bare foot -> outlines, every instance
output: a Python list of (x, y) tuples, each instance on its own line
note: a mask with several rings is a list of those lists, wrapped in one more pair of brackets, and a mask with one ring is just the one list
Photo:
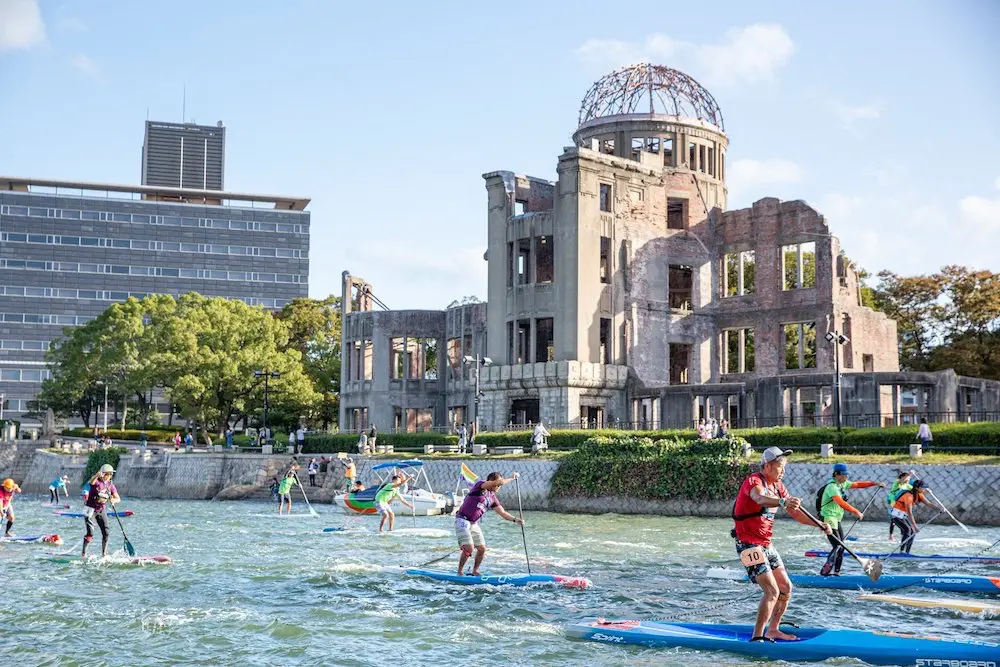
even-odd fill
[(796, 636), (784, 632), (780, 630), (772, 630), (768, 629), (764, 634), (764, 636), (776, 640), (793, 641), (798, 640)]
[(481, 576), (480, 572), (475, 570), (471, 572), (471, 576)]

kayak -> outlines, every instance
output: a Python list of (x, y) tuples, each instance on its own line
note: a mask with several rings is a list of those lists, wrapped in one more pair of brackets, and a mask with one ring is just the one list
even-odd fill
[(47, 559), (53, 562), (62, 563), (104, 562), (110, 565), (135, 565), (158, 564), (169, 564), (173, 561), (168, 555), (148, 555), (128, 557), (125, 561), (117, 557), (107, 558), (102, 558), (99, 556), (85, 556), (66, 554), (49, 554)]
[[(134, 515), (134, 511), (130, 510), (126, 510), (122, 511), (112, 511), (106, 512), (107, 516), (130, 517)], [(58, 511), (54, 514), (65, 517), (80, 518), (87, 516), (82, 512), (76, 512)]]
[(48, 535), (9, 537), (0, 537), (0, 543), (46, 543), (58, 545), (62, 545), (63, 541), (58, 534), (50, 534)]
[[(932, 560), (955, 561), (964, 561), (988, 564), (1000, 564), (1000, 556), (973, 556), (951, 555), (934, 555), (912, 554), (896, 552), (889, 554), (855, 552), (859, 557), (868, 558), (875, 558), (882, 559), (886, 557), (895, 559), (914, 560)], [(810, 550), (805, 552), (805, 557), (818, 557), (825, 558), (829, 556), (829, 551)]]
[[(1000, 577), (966, 576), (883, 575), (875, 582), (865, 575), (853, 575), (831, 576), (789, 574), (789, 578), (795, 586), (849, 590), (858, 588), (874, 591), (905, 588), (911, 586), (944, 591), (1000, 595)], [(734, 570), (714, 568), (706, 572), (706, 577), (750, 581), (744, 571), (738, 572)]]
[(858, 597), (862, 600), (896, 603), (907, 606), (924, 608), (951, 609), (972, 613), (981, 613), (985, 612), (1000, 613), (1000, 604), (974, 599), (919, 598), (881, 594), (863, 594)]
[(817, 628), (796, 628), (790, 631), (799, 638), (793, 641), (749, 642), (753, 629), (751, 625), (706, 624), (629, 620), (608, 621), (599, 619), (568, 625), (567, 634), (572, 638), (611, 644), (634, 644), (658, 647), (677, 647), (738, 653), (756, 657), (794, 661), (820, 661), (837, 657), (857, 658), (867, 663), (880, 665), (993, 664), (1000, 660), (1000, 643), (951, 640), (933, 636), (888, 632)]
[(403, 574), (430, 578), (439, 581), (467, 585), (518, 586), (541, 585), (554, 585), (573, 588), (588, 588), (592, 585), (589, 579), (581, 577), (572, 577), (559, 575), (539, 574), (514, 574), (500, 575), (460, 576), (452, 572), (414, 568), (395, 568), (387, 567), (385, 571), (397, 571)]

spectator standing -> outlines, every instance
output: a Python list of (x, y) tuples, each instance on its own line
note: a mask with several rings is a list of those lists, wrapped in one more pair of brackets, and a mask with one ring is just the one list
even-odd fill
[(932, 433), (928, 424), (926, 418), (921, 418), (917, 436), (921, 443), (923, 452), (930, 452), (930, 443), (933, 439)]
[(311, 458), (307, 468), (309, 479), (309, 483), (310, 487), (315, 487), (316, 485), (315, 481), (319, 466), (316, 458)]

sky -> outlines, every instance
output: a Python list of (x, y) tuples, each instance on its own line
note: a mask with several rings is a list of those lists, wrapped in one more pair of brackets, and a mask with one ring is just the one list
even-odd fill
[(805, 200), (826, 216), (848, 255), (872, 274), (884, 269), (907, 275), (931, 273), (950, 263), (1000, 271), (1000, 40), (1000, 3), (982, 0), (811, 3), (723, 0), (710, 3), (651, 1), (505, 2), (501, 5), (446, 1), (361, 3), (320, 0), (277, 2), (258, 0), (0, 0), (0, 175), (138, 184), (145, 119), (227, 125), (226, 190), (310, 197), (312, 216), (309, 292), (316, 299), (339, 293), (342, 270), (365, 278), (389, 308), (443, 308), (457, 298), (486, 295), (486, 193), (482, 174), (499, 169), (555, 180), (558, 154), (571, 143), (581, 99), (595, 80), (623, 65), (649, 61), (683, 71), (709, 89), (721, 107), (730, 144), (727, 159), (729, 209), (743, 208), (766, 196)]

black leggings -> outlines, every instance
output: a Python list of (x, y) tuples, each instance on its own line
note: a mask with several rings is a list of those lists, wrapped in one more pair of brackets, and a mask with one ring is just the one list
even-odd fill
[(901, 534), (901, 544), (900, 553), (910, 553), (915, 535), (915, 533), (908, 519), (901, 519), (897, 517), (893, 517), (893, 525), (899, 527)]
[(92, 541), (94, 534), (94, 524), (100, 529), (102, 536), (102, 556), (106, 556), (108, 537), (107, 515), (103, 512), (95, 512), (92, 516), (85, 517), (86, 529), (86, 534), (84, 538), (83, 551), (85, 554), (88, 544)]
[(836, 537), (843, 541), (844, 539), (843, 524), (838, 524), (831, 534), (827, 536), (832, 548), (826, 563), (832, 563), (834, 572), (839, 573), (841, 569), (845, 553), (842, 545), (836, 541)]

